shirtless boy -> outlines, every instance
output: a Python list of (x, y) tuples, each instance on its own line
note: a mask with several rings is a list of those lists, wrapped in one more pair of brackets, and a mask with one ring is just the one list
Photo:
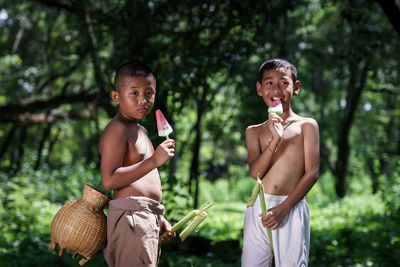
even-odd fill
[(148, 115), (153, 107), (156, 91), (156, 80), (150, 68), (146, 64), (130, 62), (120, 66), (115, 76), (114, 89), (110, 94), (111, 98), (119, 107), (116, 115), (105, 128), (100, 142), (99, 149), (101, 156), (101, 174), (103, 186), (107, 190), (114, 190), (114, 199), (110, 201), (107, 216), (107, 244), (104, 250), (104, 256), (109, 266), (157, 266), (159, 254), (159, 239), (160, 233), (165, 232), (161, 241), (166, 241), (174, 237), (174, 233), (170, 233), (171, 226), (164, 217), (164, 207), (160, 204), (162, 197), (161, 185), (158, 168), (174, 156), (175, 143), (171, 138), (162, 143), (154, 150), (146, 130), (138, 122)]
[[(242, 257), (242, 266), (250, 267), (261, 266), (271, 266), (273, 259), (276, 267), (285, 266), (308, 266), (310, 236), (309, 211), (305, 197), (317, 180), (319, 173), (319, 132), (317, 123), (314, 119), (301, 117), (293, 112), (291, 105), (292, 97), (298, 95), (300, 90), (300, 83), (297, 79), (297, 70), (291, 63), (283, 59), (273, 59), (265, 62), (261, 65), (259, 73), (259, 80), (256, 85), (258, 95), (262, 97), (267, 106), (271, 106), (274, 101), (280, 100), (283, 107), (283, 114), (279, 115), (272, 113), (268, 115), (268, 120), (260, 124), (249, 126), (246, 131), (246, 141), (248, 152), (248, 162), (250, 175), (256, 180), (258, 175), (262, 181), (265, 192), (265, 199), (268, 211), (267, 215), (263, 217), (258, 197), (253, 207), (247, 208), (244, 223), (244, 235)], [(273, 251), (269, 241), (266, 228), (272, 229)]]

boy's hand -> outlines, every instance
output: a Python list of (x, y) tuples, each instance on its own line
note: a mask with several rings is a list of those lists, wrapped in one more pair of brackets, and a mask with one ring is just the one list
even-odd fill
[(174, 156), (175, 148), (175, 141), (171, 139), (167, 139), (158, 146), (152, 156), (152, 158), (154, 162), (157, 167), (161, 166)]
[(274, 113), (269, 113), (268, 116), (268, 120), (267, 124), (269, 129), (272, 134), (274, 140), (275, 139), (280, 140), (283, 135), (283, 128), (282, 123), (284, 122), (282, 118), (278, 115)]
[(259, 215), (262, 216), (261, 220), (264, 227), (269, 228), (272, 230), (273, 230), (277, 229), (282, 222), (286, 216), (288, 212), (280, 205), (277, 206), (268, 210), (268, 213), (264, 216), (261, 215), (263, 214)]
[(161, 244), (168, 241), (172, 239), (176, 236), (175, 232), (170, 232), (171, 228), (172, 228), (170, 224), (164, 217), (165, 216), (161, 216), (161, 229), (160, 244)]

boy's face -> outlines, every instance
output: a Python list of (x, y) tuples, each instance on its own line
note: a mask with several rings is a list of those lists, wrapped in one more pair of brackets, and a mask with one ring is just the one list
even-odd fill
[(156, 83), (154, 77), (150, 75), (146, 77), (144, 76), (127, 76), (123, 78), (124, 80), (123, 85), (118, 91), (114, 90), (110, 93), (110, 95), (114, 102), (119, 105), (119, 113), (129, 120), (138, 121), (143, 118), (147, 116), (150, 112), (154, 104), (156, 91)]
[(278, 69), (272, 69), (264, 71), (263, 76), (261, 82), (257, 82), (257, 91), (258, 95), (262, 97), (267, 106), (271, 106), (274, 100), (280, 100), (285, 111), (290, 105), (292, 96), (298, 95), (300, 88), (300, 82), (296, 81), (294, 85), (290, 69), (282, 68)]

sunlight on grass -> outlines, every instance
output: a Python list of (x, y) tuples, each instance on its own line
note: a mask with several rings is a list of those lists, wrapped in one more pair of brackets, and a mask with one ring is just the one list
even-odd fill
[(209, 215), (204, 226), (201, 226), (200, 235), (211, 239), (213, 242), (217, 242), (227, 240), (241, 240), (243, 234), (242, 230), (243, 226), (244, 215), (246, 207), (246, 203), (234, 202), (218, 202), (208, 211)]

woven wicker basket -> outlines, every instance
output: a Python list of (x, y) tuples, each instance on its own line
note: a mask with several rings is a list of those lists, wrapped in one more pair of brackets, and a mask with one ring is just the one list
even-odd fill
[(73, 257), (74, 259), (78, 253), (84, 257), (78, 262), (82, 267), (102, 246), (106, 239), (106, 217), (103, 212), (103, 208), (110, 198), (86, 184), (84, 186), (84, 193), (81, 199), (71, 201), (62, 206), (53, 219), (51, 226), (51, 241), (49, 246), (53, 251), (55, 248), (57, 243), (60, 247), (59, 256), (61, 256), (64, 249), (66, 249), (74, 251)]

